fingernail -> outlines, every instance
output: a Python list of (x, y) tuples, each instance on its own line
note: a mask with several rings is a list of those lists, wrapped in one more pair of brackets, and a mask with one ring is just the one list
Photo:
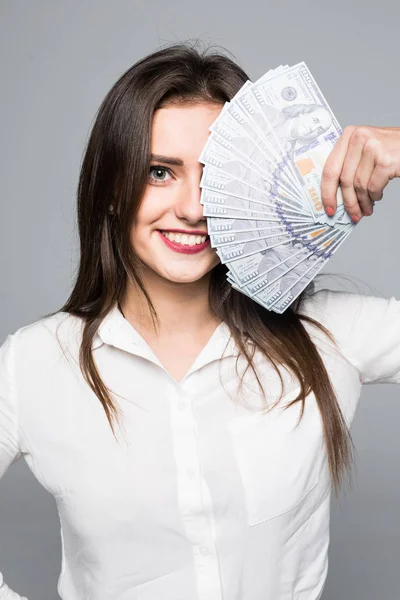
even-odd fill
[(336, 210), (332, 207), (327, 207), (326, 206), (325, 211), (330, 217), (334, 215), (335, 211)]
[(357, 215), (353, 215), (355, 214), (351, 215), (351, 218), (353, 222), (358, 222), (360, 219), (361, 218)]

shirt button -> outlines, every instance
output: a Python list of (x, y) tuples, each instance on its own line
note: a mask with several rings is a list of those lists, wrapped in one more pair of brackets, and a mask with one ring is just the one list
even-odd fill
[(190, 479), (194, 479), (193, 478), (195, 474), (195, 471), (192, 469), (187, 469), (186, 473), (188, 478)]
[(206, 547), (201, 547), (200, 550), (200, 554), (205, 557), (209, 555), (209, 549)]
[(185, 404), (184, 402), (180, 402), (178, 405), (178, 409), (181, 411), (183, 411), (184, 410), (186, 405)]

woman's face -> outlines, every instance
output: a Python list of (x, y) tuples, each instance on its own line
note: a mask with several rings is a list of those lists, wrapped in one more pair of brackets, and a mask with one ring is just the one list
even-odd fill
[(220, 261), (207, 236), (207, 225), (200, 202), (201, 190), (199, 185), (202, 174), (203, 166), (198, 160), (209, 134), (209, 127), (222, 110), (222, 104), (199, 103), (171, 106), (157, 110), (154, 115), (151, 136), (151, 149), (152, 157), (147, 187), (131, 232), (131, 243), (136, 253), (147, 267), (164, 279), (179, 283), (198, 281)]

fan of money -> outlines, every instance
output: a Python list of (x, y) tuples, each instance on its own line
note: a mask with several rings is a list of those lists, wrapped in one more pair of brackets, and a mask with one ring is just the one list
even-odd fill
[(230, 102), (226, 102), (221, 112), (210, 128), (210, 134), (199, 158), (204, 167), (201, 182), (201, 201), (211, 243), (220, 259), (228, 268), (227, 278), (233, 288), (247, 295), (269, 310), (282, 313), (286, 310), (312, 280), (355, 227), (344, 207), (340, 189), (337, 197), (339, 207), (332, 218), (325, 214), (321, 199), (321, 179), (324, 163), (342, 131), (330, 108), (305, 63), (301, 62), (293, 67), (282, 66), (268, 72), (255, 82), (247, 81)]

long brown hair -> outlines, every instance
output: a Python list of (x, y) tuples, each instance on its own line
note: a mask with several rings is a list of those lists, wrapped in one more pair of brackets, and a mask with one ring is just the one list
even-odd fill
[[(100, 376), (92, 355), (91, 343), (100, 323), (110, 310), (123, 296), (128, 277), (139, 287), (147, 301), (152, 315), (156, 318), (156, 313), (142, 280), (141, 264), (130, 243), (130, 231), (147, 184), (150, 161), (151, 126), (154, 112), (172, 102), (212, 101), (222, 104), (230, 100), (249, 78), (241, 67), (221, 51), (201, 50), (188, 41), (165, 47), (141, 59), (124, 73), (112, 87), (99, 107), (88, 141), (81, 168), (77, 193), (77, 211), (80, 242), (80, 260), (76, 281), (69, 299), (59, 310), (81, 318), (83, 322), (79, 361), (82, 374), (102, 404), (114, 434), (113, 419), (118, 420), (119, 411)], [(266, 310), (243, 294), (234, 290), (226, 280), (227, 267), (219, 263), (211, 272), (209, 294), (210, 309), (219, 319), (226, 323), (248, 366), (252, 368), (262, 392), (263, 388), (253, 363), (254, 351), (259, 350), (274, 367), (283, 383), (278, 367), (284, 365), (297, 377), (301, 391), (292, 403), (302, 402), (302, 415), (307, 394), (313, 391), (321, 414), (332, 482), (337, 494), (344, 472), (351, 464), (351, 438), (324, 364), (315, 345), (303, 324), (306, 320), (330, 335), (324, 327), (309, 317), (303, 316), (291, 306), (281, 315)], [(107, 210), (111, 203), (116, 207), (113, 215)]]

